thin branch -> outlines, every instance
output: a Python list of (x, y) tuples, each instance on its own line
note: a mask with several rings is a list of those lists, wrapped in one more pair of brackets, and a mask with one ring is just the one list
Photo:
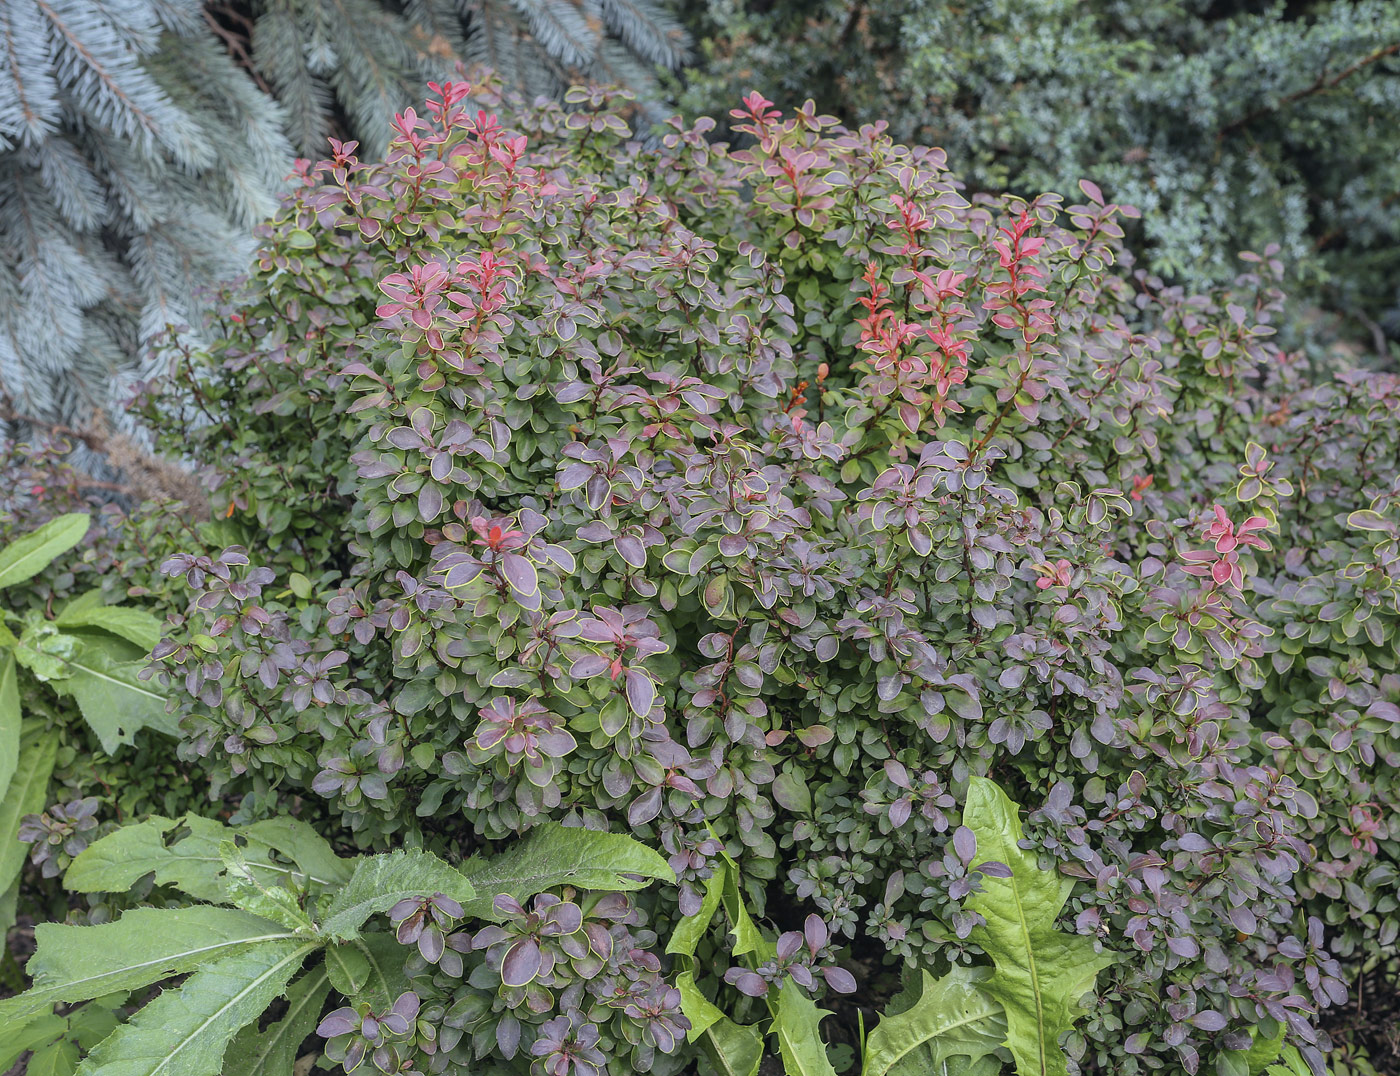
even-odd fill
[(1361, 70), (1386, 57), (1400, 52), (1400, 42), (1393, 42), (1358, 60), (1330, 79), (1325, 72), (1319, 76), (1314, 83), (1304, 89), (1285, 96), (1276, 103), (1259, 107), (1219, 129), (1215, 140), (1220, 141), (1224, 136), (1248, 125), (1257, 119), (1272, 112), (1276, 112), (1293, 103), (1321, 92), (1334, 88)]

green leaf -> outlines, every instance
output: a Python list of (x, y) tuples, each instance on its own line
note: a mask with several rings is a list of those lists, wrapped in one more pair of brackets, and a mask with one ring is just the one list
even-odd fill
[(1060, 932), (1055, 925), (1074, 884), (1038, 867), (1034, 856), (1017, 847), (1022, 834), (1017, 808), (990, 779), (972, 777), (962, 820), (976, 835), (978, 860), (1003, 862), (1013, 871), (1010, 878), (982, 877), (981, 891), (968, 897), (966, 905), (986, 918), (986, 925), (975, 928), (970, 939), (983, 948), (995, 963), (995, 973), (983, 986), (1005, 1009), (1010, 1047), (1020, 1076), (1067, 1076), (1067, 1061), (1056, 1040), (1082, 1014), (1080, 1000), (1092, 989), (1098, 970), (1114, 962), (1114, 956), (1097, 952), (1091, 939)]
[(1279, 1056), (1279, 1063), (1271, 1065), (1265, 1070), (1267, 1076), (1311, 1076), (1311, 1069), (1301, 1055), (1296, 1047), (1286, 1046)]
[(18, 584), (32, 578), (60, 556), (74, 547), (82, 540), (90, 525), (90, 516), (75, 512), (57, 517), (25, 536), (0, 549), (0, 589)]
[(0, 945), (2, 945), (10, 929), (15, 925), (17, 917), (17, 903), (19, 882), (17, 878), (0, 896)]
[[(229, 898), (220, 848), (224, 842), (240, 836), (246, 842), (240, 850), (255, 879), (266, 886), (297, 877), (327, 888), (341, 885), (350, 878), (351, 862), (336, 858), (328, 845), (303, 823), (287, 818), (235, 828), (193, 814), (178, 820), (154, 816), (141, 823), (124, 827), (96, 841), (76, 857), (64, 877), (65, 887), (76, 892), (125, 892), (147, 873), (154, 873), (156, 884), (171, 885), (202, 901), (223, 902)], [(291, 865), (274, 860), (273, 850), (294, 861)], [(170, 844), (169, 835), (181, 828), (189, 831)]]
[(355, 861), (338, 857), (327, 840), (306, 822), (288, 815), (280, 815), (273, 818), (253, 823), (238, 829), (239, 835), (255, 845), (261, 844), (276, 850), (295, 863), (310, 880), (324, 886), (338, 885), (350, 880)]
[(748, 910), (739, 886), (739, 867), (726, 852), (720, 852), (727, 868), (722, 890), (722, 900), (735, 940), (731, 951), (736, 957), (752, 953), (761, 961), (774, 958), (776, 952), (775, 943), (767, 939), (752, 918)]
[(291, 930), (312, 935), (317, 927), (302, 906), (298, 893), (284, 884), (265, 885), (258, 880), (251, 865), (232, 841), (224, 841), (220, 848), (225, 867), (225, 881), (230, 903), (247, 912), (281, 924)]
[(1258, 1030), (1254, 1032), (1251, 1046), (1244, 1056), (1250, 1076), (1259, 1076), (1271, 1064), (1277, 1060), (1284, 1047), (1283, 1028), (1279, 1026), (1274, 1037), (1267, 1037)]
[(69, 673), (65, 678), (52, 680), (51, 685), (57, 692), (74, 697), (85, 719), (99, 738), (104, 751), (112, 755), (120, 745), (133, 743), (136, 731), (149, 726), (172, 736), (179, 735), (177, 717), (166, 713), (166, 697), (138, 676), (148, 662), (116, 660), (97, 646), (83, 645), (65, 662)]
[(784, 771), (772, 782), (772, 791), (775, 800), (786, 809), (799, 814), (811, 814), (812, 797), (805, 780), (796, 772)]
[(787, 1076), (837, 1076), (826, 1052), (825, 1043), (820, 1032), (820, 1022), (829, 1012), (820, 1008), (791, 981), (786, 981), (780, 989), (773, 1029), (778, 1038), (781, 1057)]
[(0, 1027), (0, 1071), (8, 1071), (23, 1052), (35, 1050), (63, 1034), (67, 1029), (67, 1019), (53, 1015), (49, 1015), (24, 1024)]
[(388, 1008), (410, 985), (404, 971), (406, 948), (389, 933), (364, 934), (357, 940), (328, 947), (326, 954), (326, 966), (332, 985), (343, 995), (367, 1000), (375, 1012)]
[(700, 941), (709, 930), (711, 922), (719, 905), (728, 867), (721, 862), (716, 867), (707, 882), (705, 895), (700, 909), (695, 913), (682, 919), (675, 927), (665, 949), (668, 954), (677, 954), (689, 957), (693, 956)]
[(77, 1070), (79, 1076), (217, 1076), (230, 1041), (246, 1025), (254, 1022), (273, 1000), (281, 994), (306, 957), (318, 947), (314, 944), (287, 940), (266, 942), (205, 965), (176, 989), (165, 991), (94, 1049)]
[(970, 1062), (992, 1055), (1006, 1041), (1007, 1025), (1002, 1006), (981, 988), (991, 974), (991, 969), (955, 966), (946, 976), (936, 980), (926, 972), (921, 972), (917, 998), (911, 1006), (898, 1014), (885, 1015), (868, 1036), (861, 1070), (862, 1076), (884, 1076), (889, 1073), (907, 1076), (941, 1072), (953, 1057), (963, 1056)]
[(25, 1069), (26, 1076), (73, 1076), (79, 1061), (79, 1052), (77, 1046), (66, 1037), (55, 1040), (36, 1050), (27, 1063)]
[(313, 1032), (319, 1021), (331, 985), (325, 967), (313, 969), (292, 985), (288, 992), (288, 1008), (283, 1017), (264, 1030), (259, 1030), (256, 1024), (247, 1025), (231, 1043), (223, 1063), (222, 1076), (292, 1076), (299, 1046)]
[(6, 795), (0, 801), (0, 892), (7, 891), (19, 875), (29, 851), (29, 846), (18, 838), (19, 823), (25, 815), (42, 812), (47, 804), (47, 791), (58, 747), (57, 731), (40, 732), (37, 723), (22, 731), (16, 771)]
[(243, 949), (293, 939), (294, 935), (276, 924), (240, 911), (203, 906), (178, 909), (137, 908), (126, 912), (118, 921), (96, 926), (41, 924), (35, 930), (37, 948), (26, 969), (33, 978), (33, 986), (23, 994), (0, 1001), (0, 1026), (30, 1018), (57, 1003), (73, 1003), (120, 991), (132, 991)]
[(18, 764), (22, 716), (17, 684), (17, 665), (13, 654), (6, 653), (0, 660), (0, 801), (3, 801)]
[(68, 604), (55, 618), (55, 623), (62, 628), (91, 627), (102, 629), (129, 641), (149, 653), (159, 642), (162, 624), (158, 618), (142, 610), (130, 607), (114, 605), (83, 606), (76, 601)]
[[(486, 859), (472, 858), (461, 869), (481, 895), (464, 907), (471, 916), (492, 920), (501, 918), (492, 905), (496, 895), (506, 894), (521, 902), (549, 889), (567, 884), (584, 890), (627, 891), (645, 888), (653, 878), (674, 882), (676, 877), (663, 856), (628, 836), (546, 823), (531, 831), (524, 840), (501, 855)], [(637, 875), (639, 880), (624, 876)]]
[(764, 1035), (758, 1026), (740, 1025), (730, 1019), (703, 995), (695, 983), (692, 972), (685, 972), (677, 977), (676, 984), (681, 994), (681, 1010), (691, 1024), (686, 1040), (697, 1043), (719, 1076), (756, 1076), (763, 1058)]
[(359, 929), (371, 915), (385, 911), (404, 898), (429, 897), (440, 892), (466, 906), (476, 892), (463, 873), (428, 852), (401, 851), (359, 859), (350, 880), (336, 892), (322, 919), (321, 928), (331, 938), (347, 941), (358, 936)]

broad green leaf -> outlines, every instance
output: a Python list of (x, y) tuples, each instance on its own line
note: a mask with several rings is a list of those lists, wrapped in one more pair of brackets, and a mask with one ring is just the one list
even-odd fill
[(837, 1076), (827, 1054), (825, 1043), (820, 1031), (821, 1019), (830, 1013), (818, 1007), (816, 1003), (801, 992), (793, 982), (787, 980), (780, 989), (773, 1029), (778, 1038), (781, 1057), (787, 1076)]
[(162, 624), (158, 618), (140, 609), (117, 605), (80, 605), (76, 600), (67, 606), (54, 618), (58, 626), (67, 628), (82, 627), (100, 628), (129, 641), (149, 653), (159, 642)]
[(764, 1035), (758, 1026), (736, 1024), (704, 996), (694, 982), (693, 973), (685, 972), (677, 977), (676, 984), (681, 994), (682, 1011), (691, 1024), (686, 1040), (698, 1044), (719, 1076), (756, 1076), (763, 1058)]
[[(480, 896), (465, 907), (471, 916), (493, 920), (500, 918), (492, 903), (496, 895), (507, 894), (521, 902), (549, 889), (566, 884), (585, 890), (624, 891), (642, 889), (654, 879), (674, 882), (675, 876), (664, 857), (628, 836), (547, 823), (532, 830), (526, 838), (503, 854), (487, 859), (474, 858), (463, 865), (462, 871), (471, 881)], [(624, 877), (635, 874), (640, 880)]]
[(693, 956), (700, 941), (709, 930), (713, 917), (719, 906), (728, 866), (721, 862), (716, 867), (707, 881), (701, 908), (694, 914), (683, 918), (675, 927), (666, 948), (666, 953)]
[(79, 1061), (79, 1052), (75, 1043), (65, 1037), (48, 1043), (35, 1051), (25, 1066), (26, 1076), (73, 1076)]
[(75, 513), (57, 517), (30, 533), (0, 549), (0, 589), (24, 582), (40, 572), (56, 559), (77, 545), (85, 535), (90, 525), (90, 518), (87, 514)]
[(54, 1015), (48, 1015), (26, 1023), (0, 1027), (0, 1072), (8, 1071), (23, 1052), (37, 1049), (61, 1035), (68, 1029), (67, 1019)]
[(351, 879), (335, 893), (322, 918), (321, 928), (330, 938), (347, 941), (358, 936), (359, 929), (371, 915), (385, 911), (404, 898), (428, 897), (440, 892), (466, 906), (476, 890), (462, 873), (430, 853), (415, 850), (394, 852), (357, 860)]
[(338, 857), (327, 840), (306, 822), (288, 815), (279, 816), (250, 824), (238, 830), (238, 834), (254, 844), (263, 844), (281, 853), (299, 867), (312, 880), (321, 885), (333, 885), (348, 882), (354, 867), (354, 861)]
[(18, 763), (21, 729), (21, 710), (17, 682), (17, 666), (13, 654), (6, 653), (0, 660), (0, 801), (3, 801)]
[(348, 997), (358, 997), (368, 1001), (374, 1011), (383, 1011), (410, 986), (404, 971), (407, 949), (389, 933), (364, 934), (358, 940), (329, 946), (326, 951), (326, 967), (332, 984), (338, 992)]
[(291, 930), (312, 935), (317, 927), (302, 905), (298, 893), (284, 884), (276, 883), (268, 886), (259, 880), (252, 867), (232, 840), (222, 842), (220, 849), (225, 868), (225, 883), (228, 894), (228, 902), (245, 911), (281, 924)]
[(222, 1076), (292, 1076), (300, 1044), (314, 1032), (331, 986), (324, 967), (313, 969), (291, 986), (287, 992), (288, 1007), (283, 1017), (263, 1031), (254, 1023), (245, 1026), (231, 1044), (224, 1058)]
[(297, 940), (269, 941), (203, 965), (178, 988), (165, 991), (93, 1049), (77, 1070), (78, 1076), (218, 1076), (229, 1043), (244, 1026), (254, 1022), (285, 987), (317, 944)]
[(29, 851), (29, 846), (17, 837), (20, 821), (25, 815), (42, 812), (47, 805), (47, 789), (54, 765), (58, 744), (57, 731), (42, 732), (36, 723), (22, 731), (16, 770), (6, 794), (0, 801), (0, 892), (7, 891), (19, 875)]
[[(350, 862), (337, 859), (326, 844), (303, 823), (288, 819), (235, 828), (193, 814), (177, 820), (154, 816), (141, 823), (124, 827), (94, 842), (76, 857), (64, 877), (65, 887), (76, 892), (125, 892), (147, 873), (154, 873), (156, 883), (173, 886), (200, 900), (223, 903), (228, 897), (220, 848), (223, 843), (240, 835), (248, 842), (239, 850), (261, 884), (273, 885), (293, 876), (327, 888), (340, 885), (350, 878)], [(294, 861), (292, 865), (275, 861), (273, 850)], [(171, 843), (169, 836), (181, 827), (189, 832)]]
[(133, 743), (136, 731), (149, 726), (172, 736), (179, 733), (177, 718), (166, 713), (166, 697), (149, 683), (141, 680), (139, 674), (148, 664), (144, 661), (118, 661), (97, 646), (83, 645), (66, 661), (67, 677), (51, 680), (51, 686), (60, 693), (72, 696), (108, 754), (114, 754), (120, 745)]
[(884, 1016), (868, 1036), (862, 1063), (862, 1076), (884, 1076), (888, 1073), (910, 1076), (941, 1072), (953, 1057), (962, 1056), (970, 1062), (992, 1055), (1006, 1041), (1007, 1025), (1001, 1004), (984, 992), (982, 986), (991, 974), (991, 969), (956, 966), (939, 980), (922, 971), (917, 999), (904, 1011)]
[(1004, 1006), (1008, 1027), (1007, 1042), (1021, 1076), (1067, 1076), (1067, 1062), (1057, 1040), (1082, 1013), (1081, 1000), (1092, 989), (1098, 970), (1114, 962), (1114, 956), (1097, 952), (1091, 939), (1060, 932), (1055, 923), (1072, 890), (1072, 882), (1038, 868), (1035, 856), (1019, 848), (1022, 831), (1017, 808), (991, 780), (972, 777), (962, 820), (977, 837), (977, 859), (1005, 863), (1012, 871), (1011, 878), (982, 877), (981, 891), (968, 897), (967, 906), (985, 917), (986, 925), (975, 928), (970, 938), (992, 958), (996, 971), (983, 988)]
[(116, 921), (92, 927), (41, 923), (35, 931), (37, 948), (26, 969), (33, 978), (33, 986), (23, 994), (0, 1001), (0, 1027), (35, 1016), (55, 1004), (83, 1001), (118, 991), (132, 991), (252, 946), (259, 946), (294, 939), (294, 935), (278, 925), (240, 911), (203, 906), (178, 909), (133, 908)]

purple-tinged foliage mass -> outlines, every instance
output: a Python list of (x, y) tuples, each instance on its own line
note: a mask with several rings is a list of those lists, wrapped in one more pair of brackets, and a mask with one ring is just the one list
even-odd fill
[[(958, 817), (969, 775), (989, 775), (1031, 810), (1026, 833), (1042, 864), (1075, 884), (1062, 924), (1119, 954), (1065, 1048), (1083, 1072), (1215, 1071), (1218, 1056), (1279, 1032), (1320, 1065), (1319, 1010), (1342, 1003), (1362, 944), (1396, 940), (1400, 714), (1400, 378), (1325, 364), (1273, 344), (1281, 264), (1254, 254), (1230, 291), (1192, 297), (1124, 264), (1118, 207), (1085, 181), (1082, 203), (962, 197), (939, 150), (894, 146), (876, 125), (851, 131), (807, 109), (784, 117), (756, 94), (734, 113), (747, 149), (711, 145), (707, 119), (640, 140), (602, 92), (526, 109), (455, 84), (436, 88), (424, 116), (404, 114), (386, 164), (358, 161), (352, 144), (300, 172), (299, 190), (263, 233), (255, 287), (227, 304), (223, 340), (208, 353), (177, 355), (149, 417), (217, 474), (221, 521), (165, 564), (193, 597), (156, 655), (184, 699), (186, 748), (255, 814), (305, 796), (367, 848), (411, 838), (455, 854), (552, 820), (631, 833), (669, 854), (680, 888), (631, 900), (566, 892), (497, 908), (494, 926), (453, 934), (451, 908), (398, 908), (421, 1011), (332, 1014), (333, 1049), (434, 1065), (523, 1057), (547, 1075), (674, 1071), (689, 1061), (657, 938), (696, 909), (721, 848), (741, 864), (748, 904), (782, 932), (776, 963), (804, 987), (881, 996), (900, 971), (977, 962), (976, 847)], [(704, 989), (731, 1008), (769, 985), (703, 942)]]

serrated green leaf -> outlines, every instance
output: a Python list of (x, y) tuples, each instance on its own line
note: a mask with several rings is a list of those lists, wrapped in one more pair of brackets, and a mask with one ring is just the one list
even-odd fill
[(700, 909), (695, 913), (682, 919), (674, 928), (666, 948), (667, 953), (692, 957), (700, 941), (708, 932), (715, 913), (718, 909), (727, 872), (727, 865), (721, 862), (716, 867), (706, 883), (706, 889)]
[(290, 940), (295, 936), (278, 925), (240, 911), (203, 906), (178, 909), (137, 908), (126, 912), (118, 921), (96, 926), (75, 926), (46, 923), (35, 928), (37, 948), (26, 969), (33, 978), (33, 986), (23, 994), (0, 1001), (0, 1027), (28, 1020), (54, 1004), (84, 1001), (118, 991), (133, 991), (243, 949)]
[(826, 1051), (825, 1041), (820, 1032), (821, 1019), (830, 1012), (820, 1008), (791, 981), (786, 981), (780, 989), (773, 1027), (779, 1042), (780, 1053), (787, 1076), (837, 1076)]
[(722, 902), (731, 925), (731, 932), (735, 938), (731, 951), (736, 957), (752, 953), (761, 961), (771, 959), (775, 956), (775, 943), (766, 938), (749, 913), (739, 885), (740, 873), (737, 864), (726, 852), (720, 852), (727, 869), (722, 889)]
[(695, 983), (692, 972), (685, 972), (677, 977), (676, 984), (681, 994), (682, 1011), (691, 1025), (686, 1039), (693, 1043), (697, 1042), (719, 1076), (755, 1076), (762, 1062), (764, 1038), (761, 1028), (751, 1025), (740, 1025), (729, 1018), (703, 995)]
[(29, 851), (29, 846), (18, 838), (19, 824), (24, 815), (41, 812), (47, 805), (47, 789), (54, 765), (58, 744), (58, 732), (41, 732), (38, 724), (33, 724), (22, 730), (20, 748), (15, 772), (6, 795), (0, 801), (0, 892), (7, 890), (19, 875)]
[(225, 1055), (221, 1076), (292, 1076), (299, 1046), (315, 1030), (331, 986), (325, 968), (321, 967), (308, 972), (287, 990), (288, 1009), (280, 1019), (264, 1030), (259, 1030), (255, 1023), (247, 1025), (234, 1039)]
[(67, 628), (82, 627), (98, 628), (123, 638), (149, 652), (158, 644), (161, 633), (161, 620), (142, 610), (128, 606), (80, 604), (76, 601), (68, 604), (54, 619), (58, 626)]
[(60, 556), (76, 546), (86, 534), (90, 524), (90, 518), (87, 514), (74, 513), (60, 516), (0, 549), (0, 589), (26, 581), (41, 571)]
[(337, 856), (328, 841), (306, 822), (288, 815), (280, 815), (273, 818), (253, 823), (239, 829), (238, 834), (254, 845), (262, 844), (276, 850), (296, 864), (310, 880), (324, 886), (341, 884), (349, 880), (354, 867), (354, 861)]
[(24, 1052), (37, 1049), (65, 1033), (68, 1025), (67, 1019), (54, 1015), (47, 1015), (28, 1022), (10, 1024), (0, 1027), (0, 1071), (7, 1071)]
[[(200, 900), (223, 903), (228, 897), (220, 848), (223, 842), (240, 836), (247, 842), (240, 851), (261, 885), (273, 885), (290, 878), (304, 877), (308, 881), (327, 888), (343, 884), (350, 876), (350, 861), (337, 859), (326, 844), (303, 823), (290, 819), (235, 828), (193, 814), (176, 821), (156, 815), (141, 823), (125, 827), (94, 842), (74, 859), (63, 879), (66, 888), (78, 892), (125, 892), (147, 873), (153, 873), (157, 884), (173, 886)], [(294, 861), (292, 865), (274, 861), (273, 850)], [(180, 827), (190, 832), (170, 843), (169, 836)]]
[(136, 732), (147, 727), (174, 736), (179, 734), (177, 718), (166, 713), (166, 697), (138, 675), (148, 662), (116, 660), (98, 646), (85, 644), (65, 660), (68, 676), (50, 681), (56, 692), (74, 697), (85, 720), (97, 735), (105, 752), (113, 755), (120, 745), (133, 743)]
[(1057, 1040), (1083, 1013), (1079, 1002), (1092, 988), (1098, 971), (1115, 961), (1113, 956), (1097, 952), (1091, 939), (1060, 932), (1055, 923), (1069, 896), (1073, 883), (1038, 867), (1035, 857), (1019, 848), (1022, 831), (1017, 808), (991, 780), (972, 777), (962, 821), (976, 835), (978, 860), (1003, 862), (1012, 870), (1011, 878), (982, 877), (981, 891), (968, 897), (966, 906), (982, 915), (987, 923), (974, 929), (970, 939), (983, 948), (994, 962), (995, 972), (983, 988), (1004, 1006), (1008, 1027), (1007, 1042), (1021, 1076), (1067, 1076), (1067, 1062)]
[(364, 934), (357, 940), (327, 947), (326, 966), (332, 984), (341, 995), (365, 999), (374, 1011), (381, 1011), (389, 1007), (410, 985), (404, 971), (407, 949), (389, 933)]
[(1006, 1041), (1007, 1025), (1002, 1006), (981, 988), (991, 974), (991, 969), (956, 966), (939, 980), (921, 971), (917, 999), (901, 1012), (883, 1017), (867, 1038), (861, 1076), (919, 1076), (930, 1073), (941, 1073), (953, 1057), (962, 1056), (970, 1062), (992, 1055)]
[(78, 1076), (218, 1076), (228, 1044), (243, 1027), (257, 1020), (270, 1003), (284, 991), (287, 984), (316, 945), (298, 941), (269, 941), (204, 965), (176, 989), (165, 991), (94, 1049), (77, 1069)]
[(1273, 1038), (1265, 1036), (1256, 1029), (1252, 1041), (1250, 1049), (1245, 1053), (1244, 1057), (1250, 1076), (1260, 1076), (1268, 1066), (1278, 1059), (1285, 1045), (1281, 1026)]
[(291, 930), (308, 934), (315, 933), (316, 925), (301, 904), (297, 893), (283, 884), (265, 885), (258, 880), (251, 866), (233, 842), (229, 840), (221, 843), (220, 850), (225, 870), (225, 883), (229, 902), (243, 910), (281, 924)]
[(17, 664), (12, 653), (6, 653), (0, 660), (0, 801), (3, 801), (18, 764), (22, 717), (17, 682)]
[(350, 880), (336, 892), (322, 918), (321, 928), (330, 938), (350, 940), (358, 936), (359, 929), (371, 915), (385, 911), (404, 898), (428, 897), (440, 892), (465, 906), (476, 892), (464, 874), (427, 851), (400, 851), (359, 859)]
[[(492, 904), (497, 895), (506, 894), (521, 902), (549, 889), (566, 884), (585, 890), (626, 891), (645, 888), (654, 878), (674, 882), (675, 876), (664, 857), (626, 835), (565, 827), (557, 823), (547, 823), (532, 830), (525, 839), (505, 853), (488, 859), (474, 858), (463, 865), (462, 872), (471, 881), (480, 896), (464, 906), (470, 916), (492, 920), (500, 919)], [(636, 874), (641, 880), (624, 877)]]
[(26, 1076), (73, 1076), (79, 1061), (79, 1052), (77, 1046), (67, 1038), (60, 1038), (37, 1049), (27, 1062), (25, 1068)]

